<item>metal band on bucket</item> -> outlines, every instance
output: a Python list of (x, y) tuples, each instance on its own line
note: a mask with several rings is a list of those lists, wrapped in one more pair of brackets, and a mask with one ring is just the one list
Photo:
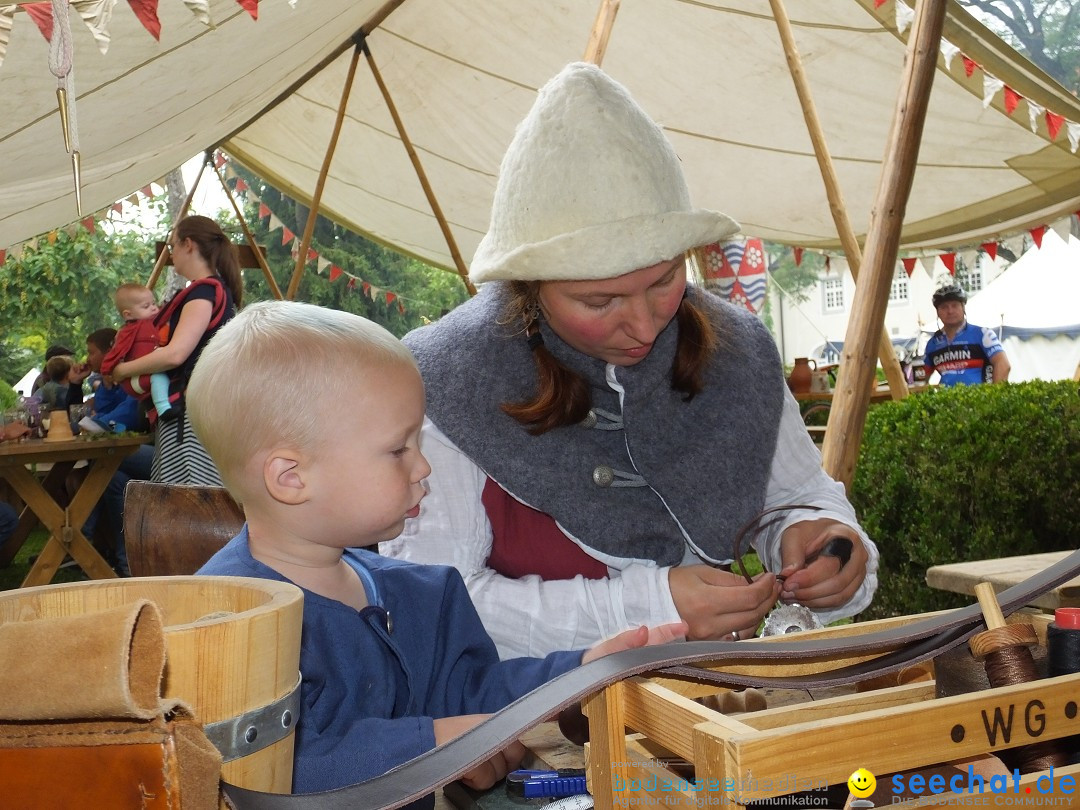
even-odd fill
[(204, 725), (204, 730), (207, 737), (221, 753), (224, 763), (250, 755), (283, 739), (292, 731), (297, 721), (300, 707), (300, 689), (301, 679), (298, 675), (297, 682), (291, 690), (280, 698), (266, 705), (249, 710), (238, 716)]

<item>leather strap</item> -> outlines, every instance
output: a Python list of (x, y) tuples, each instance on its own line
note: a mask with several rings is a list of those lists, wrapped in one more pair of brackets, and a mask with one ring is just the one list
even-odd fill
[[(472, 769), (546, 718), (617, 681), (649, 671), (735, 686), (808, 688), (849, 683), (892, 672), (955, 647), (985, 627), (978, 603), (967, 607), (873, 633), (831, 639), (786, 641), (757, 644), (741, 642), (688, 642), (637, 649), (610, 655), (563, 674), (519, 699), (463, 735), (372, 780), (327, 792), (295, 796), (262, 793), (225, 784), (226, 794), (238, 810), (392, 810), (410, 805)], [(997, 595), (1005, 615), (1033, 601), (1035, 597), (1080, 574), (1080, 549), (1053, 566)], [(779, 664), (881, 651), (880, 657), (839, 668), (799, 676), (763, 677), (722, 671), (725, 664), (761, 662)], [(717, 670), (702, 669), (694, 665), (707, 665)]]

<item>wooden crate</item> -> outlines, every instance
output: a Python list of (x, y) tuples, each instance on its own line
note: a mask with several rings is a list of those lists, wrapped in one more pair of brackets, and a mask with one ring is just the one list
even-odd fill
[[(613, 685), (585, 701), (592, 741), (586, 751), (590, 788), (596, 807), (733, 808), (751, 801), (844, 784), (855, 770), (864, 767), (892, 786), (884, 776), (982, 756), (1007, 748), (1080, 734), (1080, 674), (937, 699), (933, 680), (904, 683), (730, 717), (700, 706), (691, 697), (717, 688), (665, 679), (633, 678)], [(1050, 793), (1041, 792), (1050, 784), (1043, 773), (1032, 773), (1019, 778), (1020, 796), (986, 796), (990, 807), (1001, 800), (1036, 798), (1040, 804), (1070, 804), (1073, 796), (1057, 777)], [(723, 669), (777, 676), (829, 669), (865, 658), (865, 656), (781, 665), (743, 660)], [(814, 631), (816, 637), (851, 635), (925, 618), (913, 616)], [(915, 802), (895, 803), (878, 792), (877, 805), (909, 806), (957, 802), (958, 796), (947, 791)], [(664, 762), (672, 756), (693, 764), (695, 782)], [(1017, 616), (1012, 619), (1034, 622), (1043, 644), (1048, 617)], [(1080, 798), (1080, 766), (1070, 766), (1054, 776), (1074, 775)]]

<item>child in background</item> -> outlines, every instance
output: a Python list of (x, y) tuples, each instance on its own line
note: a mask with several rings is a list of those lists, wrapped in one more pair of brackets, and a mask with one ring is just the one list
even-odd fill
[(40, 398), (42, 403), (42, 415), (44, 419), (53, 410), (67, 410), (71, 372), (75, 367), (70, 357), (62, 355), (58, 355), (48, 359), (44, 371), (49, 380), (39, 388), (37, 394)]
[[(332, 789), (372, 778), (457, 736), (532, 689), (582, 663), (614, 652), (682, 637), (685, 623), (627, 631), (585, 652), (555, 652), (543, 659), (523, 658), (502, 661), (476, 613), (460, 575), (451, 567), (419, 565), (388, 559), (361, 548), (399, 535), (407, 518), (417, 518), (430, 469), (418, 446), (425, 405), (423, 385), (410, 352), (382, 327), (352, 314), (293, 302), (263, 302), (248, 306), (211, 339), (196, 365), (187, 390), (187, 411), (196, 432), (246, 516), (246, 528), (202, 568), (199, 574), (250, 576), (291, 582), (304, 589), (301, 706), (295, 741), (294, 790), (298, 793)], [(487, 788), (519, 763), (525, 750), (518, 743), (467, 774), (466, 785)]]
[[(119, 286), (114, 295), (114, 303), (125, 323), (117, 333), (112, 347), (102, 360), (101, 369), (103, 374), (110, 375), (119, 363), (149, 354), (159, 346), (158, 328), (155, 319), (160, 310), (150, 289), (137, 283), (126, 283)], [(149, 393), (159, 418), (165, 418), (170, 409), (169, 396), (170, 379), (168, 374), (160, 372), (124, 379), (120, 385), (134, 397), (142, 399)]]

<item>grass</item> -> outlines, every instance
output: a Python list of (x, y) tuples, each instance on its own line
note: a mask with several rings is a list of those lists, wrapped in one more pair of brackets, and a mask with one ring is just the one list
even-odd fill
[[(8, 590), (18, 588), (30, 570), (32, 563), (31, 558), (36, 556), (40, 553), (48, 538), (48, 532), (40, 526), (32, 531), (13, 561), (6, 567), (0, 568), (0, 590)], [(88, 578), (78, 566), (60, 569), (53, 578), (52, 583), (83, 581)]]

